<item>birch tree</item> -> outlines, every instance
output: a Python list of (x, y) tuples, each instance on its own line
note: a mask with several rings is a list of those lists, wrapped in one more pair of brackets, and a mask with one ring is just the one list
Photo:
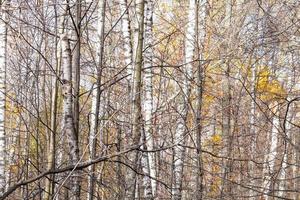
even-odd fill
[[(95, 74), (97, 78), (96, 87), (93, 87), (92, 96), (92, 100), (91, 121), (91, 125), (89, 137), (90, 153), (90, 160), (94, 159), (96, 155), (97, 136), (99, 128), (100, 103), (101, 91), (101, 81), (103, 64), (104, 44), (105, 19), (106, 0), (98, 1), (98, 8), (99, 20), (97, 28), (97, 32), (98, 40), (96, 55), (97, 61), (97, 67), (95, 71)], [(90, 166), (89, 185), (88, 199), (91, 200), (94, 198), (95, 176), (95, 165)], [(101, 143), (104, 141), (100, 141)]]
[(204, 81), (204, 53), (206, 30), (207, 3), (207, 0), (201, 0), (196, 2), (196, 40), (197, 44), (196, 48), (198, 63), (196, 77), (195, 76), (196, 84), (196, 95), (197, 99), (196, 103), (195, 124), (196, 129), (197, 151), (197, 157), (196, 166), (197, 164), (196, 172), (197, 176), (196, 177), (196, 193), (197, 199), (202, 199), (203, 191), (203, 167), (202, 152), (201, 154), (202, 148), (202, 124), (201, 119), (203, 99)]
[(76, 0), (75, 5), (75, 17), (74, 21), (75, 37), (74, 37), (76, 41), (72, 56), (72, 66), (73, 66), (72, 70), (73, 76), (72, 74), (73, 82), (73, 90), (74, 97), (73, 106), (74, 120), (74, 124), (76, 135), (77, 141), (79, 137), (79, 105), (80, 75), (80, 66), (81, 38), (81, 4), (82, 4), (81, 0)]
[[(138, 19), (138, 42), (136, 50), (135, 66), (134, 71), (134, 75), (132, 95), (133, 100), (132, 101), (132, 131), (132, 145), (136, 146), (139, 145), (141, 137), (141, 97), (141, 88), (143, 59), (144, 27), (144, 10), (145, 4), (144, 0), (136, 0), (136, 11)], [(131, 171), (129, 171), (128, 178), (128, 183), (127, 181), (128, 188), (125, 199), (135, 199), (136, 189), (136, 173), (138, 170), (138, 158), (139, 152), (135, 151), (130, 154), (130, 160), (133, 166)]]
[(189, 3), (188, 16), (188, 20), (186, 33), (185, 48), (185, 65), (184, 69), (185, 75), (184, 84), (182, 87), (182, 102), (179, 104), (177, 109), (180, 115), (178, 120), (175, 134), (174, 139), (176, 145), (174, 149), (173, 174), (173, 181), (174, 185), (172, 187), (172, 200), (178, 200), (182, 198), (182, 183), (183, 179), (184, 159), (185, 149), (180, 145), (185, 145), (187, 130), (188, 132), (187, 125), (187, 116), (189, 108), (189, 100), (191, 88), (190, 82), (192, 78), (193, 74), (193, 62), (195, 46), (195, 35), (196, 13), (196, 8), (197, 8), (195, 0), (190, 0)]
[[(75, 131), (73, 115), (73, 111), (72, 104), (73, 106), (72, 83), (72, 63), (71, 59), (72, 59), (69, 39), (67, 34), (63, 34), (61, 39), (62, 41), (62, 61), (63, 77), (62, 81), (63, 85), (62, 84), (63, 100), (63, 115), (64, 113), (63, 130), (64, 134), (66, 137), (69, 148), (69, 152), (68, 152), (71, 164), (76, 165), (79, 160), (79, 149)], [(80, 189), (79, 172), (72, 172), (70, 181), (71, 193), (70, 199), (80, 199)]]
[[(222, 101), (222, 133), (224, 137), (226, 142), (225, 143), (226, 145), (224, 149), (224, 156), (229, 157), (230, 157), (232, 146), (233, 139), (231, 133), (231, 122), (232, 124), (231, 115), (231, 85), (230, 74), (231, 68), (229, 59), (224, 60), (224, 76), (222, 80), (222, 90), (223, 94)], [(230, 161), (226, 160), (224, 164), (223, 175), (222, 179), (221, 198), (224, 198), (225, 193), (226, 195), (230, 195), (231, 191), (231, 183), (226, 180), (229, 179), (229, 174), (231, 170), (231, 165)], [(232, 15), (232, 11), (233, 1), (229, 1), (225, 2), (225, 14), (224, 23), (226, 36), (229, 40), (229, 33), (231, 25)], [(229, 41), (225, 43), (226, 48), (230, 49), (230, 41)], [(224, 52), (228, 53), (228, 51)]]
[[(124, 47), (124, 59), (127, 70), (127, 75), (128, 75), (127, 79), (130, 86), (133, 77), (133, 63), (134, 65), (133, 59), (133, 55), (132, 38), (130, 21), (129, 14), (129, 6), (127, 0), (120, 0), (119, 4), (122, 17), (122, 35), (124, 44), (123, 49)], [(134, 2), (130, 1), (130, 5), (131, 4)]]
[[(59, 36), (63, 34), (64, 28), (64, 17), (65, 19), (64, 13), (62, 16), (58, 17), (57, 8), (55, 4), (54, 9), (56, 11), (55, 16), (55, 28), (56, 34), (55, 47), (56, 65), (54, 73), (55, 73), (52, 96), (51, 103), (51, 114), (50, 119), (51, 117), (50, 127), (51, 129), (48, 144), (48, 163), (47, 167), (49, 170), (55, 168), (55, 162), (56, 158), (55, 155), (56, 145), (57, 123), (58, 98), (59, 83), (59, 79), (61, 67), (61, 52), (62, 54), (61, 47), (61, 40), (59, 40)], [(50, 180), (47, 179), (45, 184), (45, 188), (44, 199), (49, 200), (54, 193), (55, 184), (54, 179), (55, 181), (55, 177), (53, 174), (51, 177), (50, 175)]]
[[(154, 1), (150, 0), (146, 2), (145, 21), (145, 47), (144, 58), (145, 56), (144, 63), (144, 86), (145, 96), (143, 104), (144, 109), (144, 113), (145, 127), (144, 126), (145, 134), (145, 145), (147, 150), (151, 151), (154, 147), (153, 129), (152, 125), (153, 99), (152, 87), (153, 83), (152, 80), (153, 70), (152, 66), (153, 56), (153, 49), (152, 45), (154, 41), (153, 40), (153, 17)], [(146, 179), (144, 184), (148, 186), (150, 180), (151, 185), (145, 188), (153, 191), (145, 191), (147, 199), (152, 198), (151, 195), (155, 196), (156, 181), (154, 179), (156, 178), (155, 163), (155, 153), (144, 153), (142, 166), (145, 168), (143, 173), (148, 173), (152, 179), (148, 180), (150, 178), (146, 176), (143, 178)]]
[[(260, 12), (257, 6), (253, 6), (256, 9), (250, 9), (249, 16), (246, 16), (244, 23), (245, 25), (243, 33), (247, 36), (245, 37), (246, 41), (246, 50), (249, 54), (253, 53), (255, 59), (259, 59), (261, 55), (261, 42), (262, 38), (261, 31), (261, 24), (258, 20)], [(251, 100), (249, 118), (250, 145), (249, 152), (254, 152), (250, 155), (252, 160), (256, 159), (255, 158), (256, 146), (257, 140), (257, 129), (255, 125), (256, 119), (256, 105), (257, 99), (256, 95), (257, 79), (257, 68), (261, 63), (259, 60), (258, 62), (254, 61), (254, 63), (250, 67), (251, 72), (250, 83)], [(249, 179), (250, 177), (249, 185), (255, 184), (254, 178), (255, 176), (255, 164), (250, 160), (248, 164), (249, 168)], [(250, 50), (254, 45), (250, 38), (254, 35), (257, 35), (257, 40), (255, 40), (259, 45), (252, 53)], [(252, 189), (248, 192), (249, 198), (254, 198), (255, 193)], [(248, 9), (243, 6), (242, 11)], [(245, 2), (241, 0), (241, 4), (245, 4)], [(248, 5), (252, 6), (252, 4)]]
[[(278, 139), (280, 127), (278, 107), (279, 107), (275, 101), (274, 110), (274, 115), (272, 118), (271, 131), (269, 135), (268, 140), (270, 142), (270, 146), (269, 151), (268, 151), (264, 161), (264, 179), (263, 186), (265, 189), (265, 193), (269, 194), (270, 193), (271, 195), (274, 188), (274, 179), (272, 176), (275, 170), (276, 156), (277, 158)], [(273, 198), (269, 195), (265, 195), (265, 198), (268, 199)]]
[(5, 176), (6, 172), (7, 174), (5, 163), (6, 165), (6, 158), (7, 160), (6, 154), (7, 150), (6, 149), (6, 143), (5, 122), (5, 113), (6, 91), (6, 46), (7, 30), (5, 22), (6, 17), (5, 10), (5, 3), (2, 2), (0, 10), (1, 19), (0, 24), (0, 196), (4, 191), (6, 187)]
[[(289, 173), (288, 167), (289, 169), (288, 163), (290, 162), (290, 158), (289, 154), (292, 154), (291, 150), (292, 145), (288, 141), (284, 141), (283, 157), (280, 169), (279, 170), (278, 181), (279, 179), (278, 190), (279, 188), (278, 196), (285, 198), (286, 198), (290, 197), (286, 194), (285, 195), (285, 190), (288, 190), (288, 184), (284, 180), (289, 178)], [(291, 102), (291, 100), (295, 98), (294, 96), (290, 95), (288, 95), (288, 101), (289, 101), (287, 105), (285, 116), (284, 116), (282, 128), (283, 132), (288, 139), (291, 139), (291, 134), (293, 126), (292, 124), (294, 119), (294, 103), (296, 102)], [(288, 91), (292, 91), (293, 89), (293, 85), (295, 85), (293, 78), (293, 74), (291, 71), (287, 70), (285, 72), (287, 81), (286, 86)], [(291, 54), (289, 54), (287, 59), (286, 61), (286, 65), (288, 65), (292, 63)]]
[[(298, 21), (300, 4), (296, 0), (276, 1), (248, 1), (242, 0), (218, 1), (196, 0), (183, 1), (175, 0), (123, 0), (115, 1), (69, 0), (65, 1), (25, 0), (10, 1), (9, 10), (2, 9), (0, 26), (0, 105), (0, 153), (7, 157), (0, 157), (0, 167), (7, 179), (0, 184), (0, 199), (164, 199), (299, 199), (299, 126), (299, 25)], [(5, 27), (9, 28), (6, 50), (3, 46)]]

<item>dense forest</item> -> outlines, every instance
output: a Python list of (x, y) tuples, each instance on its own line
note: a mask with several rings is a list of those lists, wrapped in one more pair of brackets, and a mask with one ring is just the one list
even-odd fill
[(238, 200), (266, 200), (281, 199), (300, 200), (300, 0), (0, 0), (0, 199), (19, 200), (23, 199), (48, 200), (52, 199), (89, 200), (132, 200), (136, 199), (159, 200), (207, 200), (211, 199)]

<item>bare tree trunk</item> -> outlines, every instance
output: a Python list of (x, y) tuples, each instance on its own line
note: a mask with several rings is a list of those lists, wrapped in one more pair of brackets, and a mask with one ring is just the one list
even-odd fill
[[(63, 104), (64, 102), (63, 109), (64, 118), (63, 127), (64, 134), (67, 138), (67, 140), (69, 147), (69, 156), (71, 164), (76, 165), (79, 160), (79, 152), (78, 143), (75, 131), (73, 117), (73, 111), (72, 107), (73, 103), (72, 86), (72, 70), (71, 51), (69, 41), (66, 33), (62, 37), (62, 59), (63, 63), (62, 65), (63, 73), (63, 77), (62, 81), (63, 83), (62, 87), (63, 97)], [(79, 172), (74, 170), (71, 175), (70, 181), (71, 193), (69, 198), (72, 200), (80, 200), (80, 191)]]
[[(91, 122), (90, 133), (89, 137), (90, 153), (90, 159), (94, 159), (96, 155), (96, 151), (97, 135), (98, 132), (100, 108), (101, 82), (103, 64), (104, 44), (105, 19), (105, 16), (106, 0), (103, 0), (99, 2), (99, 6), (98, 11), (99, 17), (98, 28), (97, 30), (99, 43), (97, 46), (97, 52), (96, 50), (97, 56), (96, 55), (97, 61), (97, 67), (96, 72), (95, 72), (97, 77), (96, 88), (93, 88), (92, 95), (92, 101)], [(89, 168), (90, 172), (88, 183), (88, 199), (91, 200), (94, 198), (95, 178), (95, 165), (91, 165)], [(99, 141), (102, 142), (104, 141)]]
[[(293, 163), (293, 155), (294, 147), (291, 143), (295, 144), (293, 140), (293, 125), (295, 118), (295, 102), (291, 103), (293, 104), (288, 104), (286, 110), (287, 113), (285, 114), (282, 127), (283, 133), (287, 139), (286, 141), (284, 137), (284, 143), (283, 156), (282, 165), (279, 174), (279, 189), (278, 196), (282, 197), (283, 198), (290, 198), (291, 200), (293, 193), (285, 192), (292, 189), (293, 189), (293, 182), (291, 181), (285, 181), (291, 178), (293, 178), (293, 167), (295, 166), (290, 166), (290, 163)], [(292, 92), (294, 88), (295, 84), (294, 73), (292, 69), (288, 69), (285, 71), (286, 75), (285, 80), (287, 79), (286, 87), (288, 92)], [(286, 62), (285, 62), (287, 66), (293, 64), (293, 53), (291, 53), (287, 55), (287, 57)], [(288, 100), (289, 101), (294, 98), (295, 98), (295, 94), (290, 94), (288, 93), (287, 101)]]
[[(291, 146), (289, 142), (288, 141), (284, 141), (283, 158), (281, 167), (278, 178), (279, 180), (279, 188), (278, 196), (279, 196), (283, 198), (289, 197), (288, 196), (285, 191), (289, 190), (288, 189), (288, 183), (285, 181), (289, 178), (287, 173), (288, 169), (289, 158), (288, 157), (289, 151), (291, 148)], [(286, 137), (289, 139), (291, 138), (291, 126), (292, 128), (291, 122), (293, 121), (293, 117), (292, 113), (293, 109), (292, 110), (293, 106), (290, 107), (285, 120), (286, 120), (286, 123), (284, 128)]]
[[(296, 164), (294, 172), (294, 177), (297, 177), (297, 179), (296, 179), (294, 188), (299, 191), (295, 193), (294, 199), (300, 199), (300, 194), (299, 190), (300, 186), (300, 178), (299, 180), (300, 172), (300, 166)], [(299, 164), (300, 162), (300, 153), (299, 149), (300, 145), (300, 137), (296, 134), (295, 133), (294, 141), (295, 146), (299, 148), (296, 148), (295, 153), (295, 160), (296, 162), (294, 163)]]
[[(131, 104), (129, 103), (132, 99), (132, 83), (134, 75), (133, 69), (134, 63), (133, 53), (132, 36), (131, 24), (130, 22), (129, 9), (132, 4), (134, 4), (134, 0), (130, 1), (130, 2), (129, 6), (127, 0), (120, 0), (119, 3), (120, 9), (120, 13), (122, 17), (122, 25), (121, 29), (123, 42), (122, 48), (124, 56), (124, 62), (126, 70), (127, 80), (127, 91), (128, 95), (125, 98), (126, 102), (128, 102), (128, 106), (124, 106), (120, 107), (126, 112), (124, 113), (131, 113)], [(129, 142), (128, 137), (130, 135), (131, 127), (132, 126), (126, 126), (126, 124), (130, 124), (131, 122), (131, 117), (133, 117), (129, 114), (129, 115), (124, 114), (120, 116), (120, 119), (123, 123), (123, 131), (122, 131), (126, 137), (125, 138), (125, 142)]]
[(197, 154), (196, 163), (196, 199), (201, 200), (202, 199), (203, 191), (203, 174), (202, 153), (202, 121), (201, 117), (202, 113), (202, 104), (204, 85), (204, 68), (203, 64), (204, 54), (204, 45), (206, 33), (206, 24), (207, 4), (207, 0), (201, 0), (197, 1), (196, 10), (196, 31), (197, 51), (196, 55), (198, 56), (198, 67), (196, 75), (196, 98), (197, 96), (196, 107), (195, 119), (196, 135)]
[[(144, 65), (145, 71), (144, 77), (145, 95), (145, 99), (143, 104), (144, 110), (145, 115), (144, 116), (145, 123), (144, 127), (145, 131), (145, 148), (151, 151), (154, 147), (154, 143), (152, 121), (153, 102), (152, 85), (152, 77), (153, 71), (152, 67), (153, 57), (153, 46), (152, 48), (153, 40), (153, 31), (152, 33), (153, 25), (153, 14), (154, 4), (152, 0), (148, 0), (145, 6), (146, 7), (145, 16), (145, 42)], [(149, 175), (154, 178), (156, 177), (155, 167), (155, 153), (149, 153), (145, 152), (147, 153), (143, 153), (142, 160), (143, 172)], [(156, 182), (154, 179), (150, 179), (145, 176), (143, 181), (145, 181), (144, 185), (149, 185), (146, 187), (145, 196), (146, 199), (152, 199), (155, 194)], [(149, 181), (150, 181), (150, 184), (145, 182)]]
[[(272, 128), (267, 142), (269, 143), (270, 147), (268, 152), (266, 152), (266, 155), (264, 159), (264, 179), (263, 186), (265, 189), (265, 193), (268, 193), (273, 194), (274, 186), (274, 180), (273, 174), (275, 170), (275, 168), (276, 160), (277, 156), (278, 138), (280, 126), (279, 115), (279, 106), (277, 102), (275, 102), (274, 110), (274, 114), (272, 122)], [(264, 195), (266, 199), (270, 199), (274, 197), (272, 197), (268, 195)]]
[(187, 117), (189, 105), (189, 100), (191, 89), (190, 85), (190, 81), (193, 75), (192, 64), (194, 53), (195, 47), (196, 9), (196, 0), (189, 0), (188, 27), (186, 32), (185, 53), (185, 61), (186, 65), (185, 70), (185, 83), (183, 86), (182, 102), (180, 102), (177, 109), (180, 115), (178, 120), (175, 134), (174, 138), (176, 146), (174, 148), (173, 174), (174, 183), (172, 187), (172, 200), (180, 200), (182, 197), (183, 167), (184, 163), (185, 152), (185, 148), (181, 145), (184, 145), (186, 140), (185, 133), (186, 135), (188, 130), (187, 127)]
[[(136, 7), (137, 5), (136, 11), (138, 19), (139, 28), (138, 35), (138, 44), (136, 50), (135, 66), (134, 73), (134, 78), (132, 95), (133, 99), (132, 105), (133, 115), (132, 121), (133, 125), (132, 130), (132, 145), (136, 146), (140, 143), (141, 135), (141, 81), (143, 61), (143, 46), (144, 38), (143, 40), (144, 30), (144, 8), (145, 4), (144, 0), (136, 0)], [(136, 171), (138, 171), (138, 158), (139, 152), (135, 151), (130, 154), (130, 162), (132, 165), (133, 170), (129, 171), (127, 184), (128, 188), (125, 199), (130, 200), (135, 199), (136, 187)]]
[[(55, 167), (55, 156), (56, 144), (57, 122), (57, 116), (58, 98), (59, 80), (61, 65), (61, 41), (56, 40), (56, 46), (55, 44), (56, 52), (56, 65), (54, 79), (54, 85), (51, 100), (51, 111), (50, 118), (51, 116), (50, 127), (51, 129), (48, 144), (47, 143), (48, 149), (47, 168), (48, 170), (56, 168)], [(45, 192), (44, 199), (49, 200), (53, 194), (54, 193), (55, 183), (55, 176), (50, 174), (49, 179), (46, 179), (45, 186)], [(55, 17), (56, 17), (55, 21), (56, 27), (56, 36), (58, 37), (63, 34), (64, 20), (64, 16), (58, 18), (58, 14), (55, 5), (55, 8), (54, 8), (56, 12)], [(62, 27), (58, 27), (58, 22), (59, 24)], [(59, 19), (58, 21), (56, 20)]]
[[(252, 137), (251, 140), (251, 154), (253, 161), (255, 158), (255, 156), (257, 152), (258, 143), (258, 139), (259, 135), (257, 134), (256, 125), (257, 121), (255, 120), (259, 112), (256, 112), (256, 103), (257, 99), (256, 95), (257, 73), (257, 68), (259, 65), (263, 65), (263, 61), (258, 60), (258, 63), (253, 64), (252, 68), (251, 69), (252, 76), (251, 85), (251, 90), (252, 96), (250, 112), (251, 115), (250, 120), (250, 133)], [(262, 17), (263, 17), (261, 11), (260, 7), (255, 7), (255, 15), (253, 19), (257, 21), (252, 23), (256, 24), (254, 30), (257, 34), (255, 38), (258, 44), (258, 48), (256, 49), (254, 54), (255, 59), (259, 59), (263, 57), (264, 53), (264, 45), (263, 47), (264, 39), (264, 30), (263, 26), (264, 20), (257, 20)], [(258, 174), (262, 172), (259, 170), (255, 171), (254, 164), (254, 162), (251, 162), (249, 170), (250, 180), (251, 178), (250, 184), (252, 184), (256, 186), (263, 184), (262, 183), (259, 178), (257, 178)], [(255, 199), (255, 194), (258, 194), (253, 190), (251, 190), (249, 194), (252, 198), (253, 199)], [(253, 177), (254, 178), (256, 179), (252, 181)]]
[[(230, 61), (226, 60), (224, 64), (224, 76), (222, 82), (222, 89), (223, 93), (222, 102), (222, 132), (223, 136), (225, 139), (224, 156), (229, 157), (230, 157), (231, 152), (232, 148), (232, 142), (231, 123), (231, 101), (230, 68)], [(224, 165), (221, 189), (221, 199), (226, 197), (224, 197), (225, 193), (227, 196), (231, 195), (232, 185), (229, 181), (226, 180), (230, 178), (231, 166), (231, 161), (229, 160), (225, 160)], [(229, 34), (230, 26), (231, 26), (232, 4), (232, 0), (225, 2), (225, 24), (226, 34), (227, 32), (226, 38)], [(229, 48), (229, 42), (228, 42), (226, 47)], [(228, 56), (230, 55), (225, 55)]]
[[(252, 98), (251, 96), (250, 115), (250, 125), (249, 129), (250, 133), (250, 151), (251, 159), (253, 160), (255, 159), (256, 151), (256, 129), (255, 125), (256, 113), (256, 64), (252, 64), (254, 65), (251, 67), (251, 92)], [(249, 161), (248, 165), (249, 167), (249, 171), (250, 183), (249, 181), (250, 186), (256, 183), (252, 180), (255, 178), (255, 167), (254, 162), (250, 161)], [(250, 189), (249, 194), (250, 198), (255, 195), (254, 191)]]
[(127, 0), (120, 0), (120, 4), (119, 2), (121, 14), (122, 16), (122, 34), (124, 43), (123, 48), (124, 46), (124, 50), (125, 64), (127, 68), (127, 74), (128, 75), (127, 79), (130, 86), (133, 76), (133, 53), (131, 35), (131, 30), (129, 14), (129, 5), (127, 4)]
[(80, 64), (81, 34), (81, 0), (76, 0), (76, 4), (75, 9), (76, 7), (75, 22), (74, 28), (75, 30), (75, 38), (76, 42), (75, 45), (73, 52), (72, 60), (72, 64), (73, 76), (72, 75), (73, 81), (73, 94), (74, 96), (73, 105), (74, 125), (77, 141), (79, 137), (79, 105), (80, 75)]
[[(143, 177), (143, 182), (144, 198), (149, 200), (153, 200), (154, 199), (152, 190), (151, 179), (148, 175), (150, 175), (150, 168), (149, 153), (145, 152), (142, 153), (141, 164), (142, 170), (145, 175)], [(142, 141), (143, 145), (142, 148), (146, 151), (148, 150), (146, 145), (147, 143), (146, 139), (147, 139), (145, 134), (143, 134)]]
[(3, 193), (6, 187), (5, 174), (7, 173), (5, 168), (6, 160), (6, 152), (7, 154), (6, 148), (6, 144), (5, 123), (5, 113), (6, 91), (6, 46), (7, 30), (5, 22), (4, 22), (6, 14), (5, 13), (5, 4), (4, 2), (0, 9), (1, 15), (3, 20), (0, 21), (0, 195)]

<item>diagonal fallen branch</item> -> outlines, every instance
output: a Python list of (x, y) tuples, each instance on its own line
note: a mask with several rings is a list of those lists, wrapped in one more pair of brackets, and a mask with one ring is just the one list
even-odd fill
[(30, 179), (20, 181), (14, 185), (8, 188), (9, 189), (0, 196), (0, 200), (4, 200), (6, 198), (11, 194), (17, 189), (22, 186), (25, 185), (29, 184), (43, 178), (44, 177), (51, 174), (57, 174), (68, 171), (77, 170), (81, 170), (88, 167), (88, 166), (101, 162), (109, 160), (113, 158), (121, 155), (135, 150), (139, 150), (140, 145), (130, 148), (123, 151), (118, 152), (114, 154), (108, 155), (91, 160), (80, 163), (77, 165), (69, 165), (65, 167), (58, 169), (54, 169), (46, 171)]

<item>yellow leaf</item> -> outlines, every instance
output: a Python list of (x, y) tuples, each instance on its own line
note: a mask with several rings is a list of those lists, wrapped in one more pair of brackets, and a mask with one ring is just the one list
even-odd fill
[(221, 135), (219, 134), (214, 134), (211, 139), (211, 140), (213, 143), (219, 145), (217, 144), (221, 144), (222, 140)]

